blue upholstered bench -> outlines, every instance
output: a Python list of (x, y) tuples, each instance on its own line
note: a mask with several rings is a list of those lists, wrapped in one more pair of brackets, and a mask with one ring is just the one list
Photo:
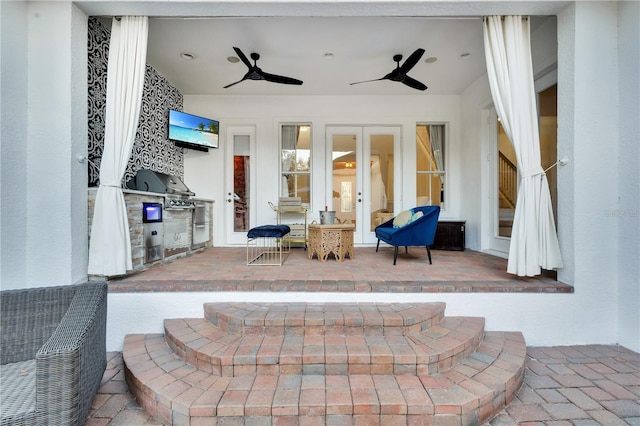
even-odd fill
[(290, 251), (290, 244), (286, 237), (290, 232), (290, 227), (287, 225), (263, 225), (249, 229), (247, 236), (247, 265), (263, 265), (281, 266)]

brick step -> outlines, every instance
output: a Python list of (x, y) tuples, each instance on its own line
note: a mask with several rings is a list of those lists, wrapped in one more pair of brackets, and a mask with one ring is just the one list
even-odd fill
[(513, 399), (523, 380), (526, 351), (525, 340), (520, 332), (486, 332), (480, 346), (466, 358), (444, 373), (408, 375), (381, 374), (319, 375), (315, 374), (219, 376), (200, 370), (172, 351), (162, 334), (128, 335), (125, 339), (123, 353), (126, 379), (130, 390), (145, 410), (163, 424), (315, 424), (319, 425), (330, 424), (481, 424), (493, 417)]
[(484, 318), (470, 317), (445, 317), (421, 332), (407, 332), (403, 335), (382, 333), (378, 328), (365, 328), (369, 335), (353, 335), (327, 334), (297, 335), (285, 335), (231, 334), (213, 325), (205, 319), (165, 319), (166, 341), (174, 352), (199, 369), (220, 376), (299, 374), (332, 375), (357, 374), (428, 374), (446, 370), (459, 363), (476, 349), (482, 339), (484, 328)]
[(445, 304), (441, 302), (432, 303), (397, 303), (387, 304), (365, 303), (325, 303), (321, 304), (305, 303), (206, 303), (204, 307), (205, 313), (204, 317), (221, 330), (234, 334), (249, 335), (292, 336), (337, 334), (356, 335), (400, 335), (424, 331), (441, 320), (444, 315)]

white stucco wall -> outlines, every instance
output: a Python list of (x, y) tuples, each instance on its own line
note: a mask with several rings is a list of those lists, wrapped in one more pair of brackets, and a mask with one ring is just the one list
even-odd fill
[(619, 103), (618, 107), (620, 126), (619, 160), (618, 171), (620, 194), (616, 205), (609, 213), (617, 223), (619, 242), (618, 270), (619, 282), (618, 306), (619, 342), (628, 347), (640, 346), (640, 280), (640, 119), (640, 47), (640, 2), (628, 1), (620, 4), (618, 12), (619, 31), (618, 48), (619, 70)]
[[(7, 160), (3, 154), (2, 195), (2, 289), (73, 284), (86, 279), (87, 249), (87, 235), (86, 166), (77, 162), (76, 155), (86, 154), (87, 120), (86, 15), (70, 2), (32, 2), (6, 5), (3, 1), (2, 49), (3, 59), (3, 83), (2, 110), (7, 112), (7, 123), (3, 114), (2, 150), (10, 153)], [(15, 81), (16, 86), (5, 93), (5, 86), (12, 87)], [(9, 73), (5, 76), (5, 64)]]
[(26, 2), (0, 2), (0, 90), (1, 94), (0, 99), (0, 289), (8, 288), (11, 282), (23, 287), (27, 261), (26, 247), (22, 242), (26, 240), (26, 214), (16, 214), (19, 206), (25, 206), (27, 194), (23, 187), (26, 180), (26, 158), (27, 98), (27, 47)]
[(223, 228), (224, 224), (225, 193), (230, 190), (230, 183), (224, 181), (226, 138), (227, 129), (231, 126), (246, 125), (256, 125), (256, 154), (251, 166), (258, 177), (256, 198), (257, 220), (255, 226), (275, 222), (275, 215), (268, 205), (269, 201), (276, 204), (279, 196), (279, 123), (299, 122), (312, 124), (312, 204), (309, 219), (318, 219), (318, 211), (323, 209), (326, 203), (325, 194), (331, 194), (331, 189), (326, 190), (325, 131), (327, 125), (401, 125), (401, 140), (403, 155), (399, 159), (405, 179), (401, 181), (396, 180), (395, 202), (404, 208), (415, 206), (415, 155), (416, 123), (421, 122), (447, 123), (449, 130), (447, 144), (447, 204), (440, 216), (444, 218), (461, 218), (460, 203), (464, 191), (461, 180), (459, 96), (446, 96), (411, 95), (407, 96), (230, 96), (184, 96), (184, 110), (197, 115), (219, 119), (221, 128), (220, 148), (204, 153), (189, 150), (185, 154), (185, 184), (199, 196), (216, 200), (214, 214), (214, 245), (225, 245)]

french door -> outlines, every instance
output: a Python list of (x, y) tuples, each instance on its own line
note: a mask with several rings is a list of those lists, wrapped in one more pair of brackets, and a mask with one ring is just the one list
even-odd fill
[(255, 166), (253, 162), (255, 147), (255, 128), (251, 126), (239, 126), (235, 127), (228, 127), (226, 133), (225, 154), (225, 176), (224, 217), (226, 241), (227, 245), (245, 244), (247, 231), (254, 225), (256, 220), (255, 205), (255, 181), (254, 174)]
[(377, 241), (374, 230), (376, 226), (393, 216), (394, 208), (394, 186), (397, 181), (395, 173), (395, 161), (400, 139), (400, 127), (396, 126), (381, 127), (367, 126), (329, 126), (326, 133), (327, 159), (327, 184), (326, 208), (336, 212), (336, 218), (341, 221), (355, 224), (354, 244), (371, 244)]

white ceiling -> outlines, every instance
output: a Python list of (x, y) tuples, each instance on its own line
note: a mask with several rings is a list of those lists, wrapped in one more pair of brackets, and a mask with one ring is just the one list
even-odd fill
[[(571, 2), (564, 0), (533, 1), (529, 0), (504, 1), (500, 0), (392, 0), (353, 0), (349, 1), (331, 0), (262, 0), (254, 2), (239, 0), (169, 0), (160, 2), (151, 0), (75, 0), (76, 4), (89, 15), (107, 18), (120, 15), (145, 15), (150, 17), (147, 61), (185, 95), (331, 95), (342, 94), (373, 95), (458, 94), (485, 73), (481, 16), (514, 14), (533, 16), (532, 28), (547, 15), (555, 15)], [(268, 73), (296, 78), (304, 82), (301, 87), (257, 81), (245, 81), (226, 90), (222, 87), (242, 78), (248, 69), (242, 62), (230, 63), (226, 57), (235, 56), (234, 46), (239, 47), (248, 58), (253, 51), (262, 55), (257, 65)], [(380, 81), (350, 86), (351, 82), (380, 78), (395, 68), (394, 55), (401, 54), (406, 58), (419, 47), (425, 49), (425, 55), (408, 74), (429, 87), (424, 93), (396, 82)], [(183, 51), (194, 55), (194, 60), (186, 61), (179, 56)], [(436, 63), (425, 63), (427, 57), (437, 57)], [(325, 60), (324, 53), (333, 53), (333, 59)], [(463, 53), (471, 54), (461, 59)]]
[[(473, 18), (289, 17), (268, 17), (264, 18), (190, 18), (180, 19), (170, 18), (150, 19), (147, 61), (185, 95), (245, 95), (288, 94), (292, 95), (381, 94), (457, 94), (486, 72), (482, 36), (482, 19)], [(247, 80), (228, 89), (222, 87), (242, 78), (248, 69), (242, 62), (232, 63), (226, 59), (230, 56), (236, 56), (233, 46), (240, 48), (248, 58), (253, 51), (260, 54), (258, 65), (264, 72), (292, 77), (303, 81), (302, 87)], [(351, 82), (380, 78), (395, 68), (394, 54), (402, 54), (405, 59), (419, 47), (427, 52), (408, 74), (428, 86), (427, 91), (421, 92), (399, 83), (386, 80), (350, 86)], [(188, 61), (180, 56), (183, 51), (193, 55), (195, 59)], [(433, 63), (424, 62), (430, 56), (438, 59)], [(325, 53), (333, 53), (332, 59), (325, 59)]]

